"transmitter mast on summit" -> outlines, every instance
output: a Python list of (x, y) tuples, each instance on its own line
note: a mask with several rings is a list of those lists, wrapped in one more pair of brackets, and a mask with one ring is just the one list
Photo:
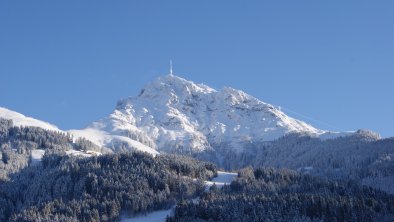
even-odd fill
[(170, 75), (173, 75), (173, 71), (172, 60), (170, 60)]

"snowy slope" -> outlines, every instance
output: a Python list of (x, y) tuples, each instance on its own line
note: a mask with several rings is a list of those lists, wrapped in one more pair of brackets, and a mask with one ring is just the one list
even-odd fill
[[(103, 131), (90, 128), (82, 130), (73, 130), (67, 131), (76, 138), (83, 138), (87, 139), (91, 141), (97, 145), (108, 148), (114, 151), (128, 151), (136, 150), (149, 153), (153, 155), (157, 155), (159, 153), (155, 150), (139, 142), (123, 136), (111, 135)], [(122, 146), (125, 148), (122, 150)]]
[(228, 144), (228, 147), (241, 152), (243, 143), (271, 141), (290, 133), (303, 133), (317, 136), (327, 132), (317, 129), (301, 121), (291, 118), (278, 109), (271, 105), (263, 102), (241, 91), (227, 87), (219, 91), (202, 84), (197, 84), (171, 74), (156, 79), (147, 85), (137, 97), (130, 97), (119, 101), (114, 111), (107, 117), (91, 124), (88, 128), (81, 131), (98, 131), (103, 132), (107, 135), (116, 135), (130, 138), (159, 151), (175, 151), (179, 153), (202, 152), (213, 148), (219, 144)]
[(28, 126), (39, 127), (47, 130), (58, 131), (62, 131), (56, 127), (56, 126), (49, 123), (25, 116), (21, 114), (2, 107), (0, 107), (0, 118), (9, 119), (13, 120), (14, 127), (15, 126)]
[[(93, 129), (88, 129), (86, 130), (72, 130), (68, 132), (75, 137), (73, 138), (80, 138), (82, 137), (91, 141), (97, 145), (106, 147), (112, 149), (110, 148), (116, 147), (120, 148), (125, 147), (125, 150), (137, 150), (150, 153), (150, 154), (155, 155), (159, 153), (150, 147), (143, 144), (127, 137), (116, 135), (110, 135), (107, 133), (99, 130)], [(47, 130), (63, 132), (57, 127), (49, 123), (29, 117), (23, 115), (17, 112), (1, 107), (0, 108), (0, 118), (9, 119), (13, 121), (13, 126), (28, 126), (39, 127)], [(37, 151), (37, 160), (40, 160), (38, 153), (40, 151)]]

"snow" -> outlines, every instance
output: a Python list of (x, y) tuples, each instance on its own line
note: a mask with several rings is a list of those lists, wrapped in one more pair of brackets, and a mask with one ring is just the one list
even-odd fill
[(45, 150), (37, 149), (31, 151), (31, 155), (32, 165), (34, 165), (39, 164), (37, 163), (41, 162), (41, 160), (45, 153)]
[(208, 188), (212, 186), (214, 184), (219, 187), (221, 187), (225, 185), (230, 185), (232, 181), (236, 178), (238, 174), (237, 173), (233, 173), (221, 171), (218, 171), (218, 176), (216, 177), (211, 181), (205, 181), (205, 183), (207, 187)]
[(306, 167), (301, 167), (297, 169), (297, 171), (305, 173), (310, 173), (310, 171), (311, 171), (315, 168), (312, 166), (304, 166)]
[(13, 121), (14, 126), (28, 126), (39, 127), (47, 130), (56, 131), (62, 131), (57, 127), (49, 123), (25, 116), (24, 115), (14, 111), (1, 107), (0, 108), (0, 118), (9, 119)]
[(136, 217), (130, 218), (123, 218), (122, 217), (121, 222), (158, 222), (162, 221), (165, 222), (167, 217), (167, 216), (171, 215), (174, 209), (175, 208), (170, 208), (172, 209), (166, 210), (156, 211), (149, 213), (145, 215), (141, 215)]
[(114, 111), (107, 117), (93, 123), (86, 130), (98, 130), (103, 132), (107, 135), (132, 137), (154, 150), (161, 151), (174, 151), (174, 149), (181, 149), (188, 152), (202, 152), (213, 148), (217, 145), (224, 143), (230, 148), (236, 151), (242, 151), (244, 143), (270, 141), (277, 139), (289, 133), (300, 133), (318, 136), (327, 133), (327, 131), (317, 129), (308, 124), (290, 117), (277, 108), (245, 93), (245, 92), (228, 87), (218, 90), (202, 84), (197, 84), (174, 75), (167, 75), (156, 79), (146, 85), (138, 96), (125, 98), (119, 101)]
[(73, 150), (69, 150), (65, 152), (67, 153), (66, 154), (71, 156), (86, 157), (90, 157), (94, 155), (101, 155), (97, 153), (98, 152), (92, 153), (85, 152), (81, 151)]
[(102, 145), (105, 143), (106, 139), (106, 133), (95, 129), (86, 129), (82, 130), (71, 130), (67, 132), (74, 136), (74, 139), (83, 138), (87, 139), (94, 143), (98, 145)]
[(143, 144), (135, 140), (133, 140), (127, 137), (119, 136), (114, 136), (111, 138), (114, 138), (116, 140), (126, 142), (129, 146), (134, 148), (140, 151), (148, 153), (153, 155), (154, 156), (158, 154), (159, 154), (159, 152), (150, 147)]
[[(96, 156), (101, 155), (101, 153), (92, 151), (83, 152), (83, 151), (72, 150), (68, 150), (67, 152), (66, 150), (66, 154), (71, 156), (86, 157), (90, 157), (96, 155)], [(44, 157), (45, 151), (46, 150), (39, 149), (35, 149), (31, 151), (31, 155), (32, 165), (36, 165), (40, 162), (41, 162), (43, 155)]]
[(319, 138), (323, 140), (334, 139), (340, 137), (345, 137), (353, 135), (356, 132), (354, 131), (349, 131), (345, 132), (326, 132), (320, 135), (319, 134)]
[(98, 145), (101, 146), (111, 149), (114, 145), (119, 143), (126, 144), (131, 148), (144, 152), (150, 153), (154, 156), (160, 153), (156, 151), (156, 150), (139, 142), (123, 136), (111, 135), (104, 131), (99, 130), (94, 128), (87, 128), (83, 130), (73, 130), (67, 131), (76, 138), (85, 138)]
[[(110, 149), (113, 143), (122, 143), (127, 144), (130, 148), (149, 153), (153, 155), (157, 155), (158, 153), (156, 150), (137, 141), (131, 139), (127, 137), (118, 135), (111, 135), (106, 132), (92, 128), (88, 128), (83, 130), (73, 130), (67, 131), (76, 138), (80, 138), (82, 137), (89, 140), (97, 145), (106, 147)], [(48, 130), (62, 132), (59, 128), (52, 124), (29, 117), (23, 115), (17, 112), (4, 108), (0, 107), (0, 118), (9, 119), (13, 121), (14, 126), (26, 126), (39, 127)], [(89, 155), (78, 151), (72, 151), (68, 154), (83, 156)], [(41, 151), (37, 150), (37, 156)]]

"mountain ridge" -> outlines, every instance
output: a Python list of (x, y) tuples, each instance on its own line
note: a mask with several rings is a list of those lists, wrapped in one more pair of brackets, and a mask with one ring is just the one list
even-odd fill
[(0, 107), (0, 118), (8, 119), (12, 119), (15, 126), (29, 126), (38, 127), (49, 130), (56, 131), (61, 131), (58, 127), (50, 123), (30, 117), (26, 116), (22, 114), (3, 107)]

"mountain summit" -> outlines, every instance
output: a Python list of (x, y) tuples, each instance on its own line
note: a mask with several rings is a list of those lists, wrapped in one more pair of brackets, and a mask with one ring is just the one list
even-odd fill
[(226, 144), (227, 147), (236, 151), (242, 151), (245, 143), (272, 141), (290, 133), (306, 134), (317, 136), (327, 133), (303, 122), (290, 117), (277, 108), (241, 91), (228, 87), (218, 90), (202, 84), (197, 84), (174, 75), (170, 74), (155, 79), (144, 87), (138, 96), (122, 99), (118, 102), (114, 111), (107, 117), (91, 124), (87, 129), (70, 131), (75, 135), (80, 135), (107, 147), (117, 149), (121, 146), (124, 150), (128, 146), (136, 147), (128, 142), (132, 140), (136, 141), (141, 145), (160, 151), (183, 153), (196, 153), (213, 149), (219, 145)]

